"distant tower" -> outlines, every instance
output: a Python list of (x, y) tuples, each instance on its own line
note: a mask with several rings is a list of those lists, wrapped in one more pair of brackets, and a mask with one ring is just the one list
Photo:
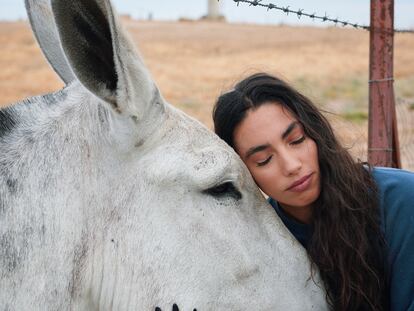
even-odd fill
[(220, 0), (220, 2), (217, 0), (207, 0), (207, 8), (208, 10), (207, 15), (204, 16), (200, 19), (204, 19), (212, 21), (220, 21), (224, 22), (226, 19), (221, 13), (220, 7), (223, 1), (224, 0)]
[(210, 19), (220, 19), (221, 16), (220, 11), (219, 1), (217, 0), (208, 0), (208, 13), (207, 18)]

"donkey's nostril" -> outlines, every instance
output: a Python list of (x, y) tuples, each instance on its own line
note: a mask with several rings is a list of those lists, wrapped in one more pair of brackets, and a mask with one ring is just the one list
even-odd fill
[(173, 306), (173, 309), (171, 310), (175, 311), (179, 311), (179, 309), (177, 305), (175, 303)]

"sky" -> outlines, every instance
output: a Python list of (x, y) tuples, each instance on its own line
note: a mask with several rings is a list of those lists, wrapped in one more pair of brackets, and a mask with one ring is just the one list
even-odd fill
[[(176, 20), (181, 17), (196, 19), (206, 14), (207, 8), (207, 0), (112, 0), (119, 13), (128, 14), (137, 19), (146, 19), (150, 14), (154, 19), (161, 20)], [(356, 23), (368, 25), (369, 21), (370, 0), (364, 0), (274, 0), (264, 0), (263, 3), (272, 3), (281, 6), (290, 6), (291, 9), (304, 9), (305, 12), (321, 15), (327, 14), (329, 17), (337, 18)], [(265, 8), (257, 7), (251, 7), (246, 4), (242, 4), (238, 7), (232, 0), (220, 0), (221, 10), (229, 22), (243, 22), (265, 24), (274, 24), (313, 25), (317, 26), (322, 24), (303, 17), (299, 20), (294, 16), (287, 16), (282, 12), (274, 10), (267, 11)], [(395, 0), (395, 28), (414, 28), (414, 0)], [(23, 0), (0, 0), (0, 20), (12, 20), (26, 18)]]

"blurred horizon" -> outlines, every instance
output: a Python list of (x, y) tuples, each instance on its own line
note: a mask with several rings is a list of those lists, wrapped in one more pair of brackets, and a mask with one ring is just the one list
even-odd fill
[[(142, 20), (150, 19), (164, 21), (175, 21), (181, 18), (188, 19), (198, 19), (205, 15), (207, 11), (207, 0), (194, 0), (190, 1), (178, 0), (166, 2), (159, 0), (144, 1), (128, 0), (112, 0), (113, 3), (119, 14), (128, 15), (135, 19)], [(358, 0), (339, 1), (317, 0), (312, 1), (300, 0), (281, 0), (279, 1), (268, 1), (265, 3), (274, 3), (284, 7), (289, 6), (292, 10), (302, 9), (308, 13), (315, 13), (322, 16), (326, 13), (330, 18), (336, 18), (354, 23), (369, 25), (369, 18), (370, 2)], [(303, 17), (299, 19), (294, 15), (289, 15), (277, 10), (272, 10), (268, 11), (264, 8), (260, 7), (252, 7), (247, 4), (241, 3), (239, 6), (231, 0), (220, 0), (221, 11), (226, 18), (228, 22), (263, 24), (280, 24), (310, 26), (332, 26), (332, 23), (324, 23), (316, 21)], [(404, 29), (414, 28), (414, 19), (411, 18), (414, 13), (414, 1), (410, 0), (400, 0), (395, 2), (395, 28)], [(0, 0), (0, 21), (10, 21), (22, 19), (27, 19), (23, 0), (18, 1), (14, 0)]]

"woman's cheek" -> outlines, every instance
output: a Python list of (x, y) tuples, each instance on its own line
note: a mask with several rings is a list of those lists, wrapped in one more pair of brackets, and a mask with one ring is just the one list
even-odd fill
[(271, 192), (272, 185), (274, 185), (276, 181), (275, 178), (276, 177), (271, 175), (269, 171), (265, 171), (267, 172), (259, 172), (255, 174), (252, 174), (253, 177), (257, 185), (268, 195), (270, 195), (269, 192)]

